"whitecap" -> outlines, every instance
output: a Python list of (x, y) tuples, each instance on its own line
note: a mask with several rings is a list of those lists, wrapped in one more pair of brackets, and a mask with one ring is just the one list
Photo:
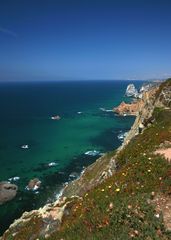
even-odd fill
[(123, 141), (128, 134), (128, 132), (123, 132), (121, 133), (117, 136), (119, 140)]
[(59, 164), (56, 164), (58, 163), (52, 162), (48, 164), (49, 167), (53, 167)]
[(111, 109), (99, 108), (101, 111), (106, 112), (113, 112), (113, 110)]
[(59, 191), (60, 192), (55, 195), (55, 199), (57, 200), (62, 196), (64, 189), (65, 188), (63, 188)]
[(32, 190), (35, 191), (39, 189), (39, 186), (35, 185)]
[(20, 180), (20, 177), (16, 176), (15, 177), (9, 178), (8, 181), (16, 181)]
[(95, 150), (91, 150), (93, 151), (89, 151), (85, 152), (85, 155), (94, 156), (96, 156), (100, 154), (100, 152)]
[(29, 147), (29, 145), (27, 144), (23, 145), (20, 147), (23, 149), (28, 149)]

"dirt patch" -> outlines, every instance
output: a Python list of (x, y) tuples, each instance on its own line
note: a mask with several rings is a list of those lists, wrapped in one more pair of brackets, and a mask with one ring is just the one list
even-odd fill
[(155, 154), (159, 154), (164, 156), (170, 163), (171, 161), (171, 148), (166, 148), (168, 149), (159, 149), (155, 151)]

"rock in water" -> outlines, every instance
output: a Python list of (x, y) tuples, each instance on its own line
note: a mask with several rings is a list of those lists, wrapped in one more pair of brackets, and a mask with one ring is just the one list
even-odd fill
[(127, 87), (125, 95), (129, 97), (138, 97), (138, 91), (135, 87), (134, 84), (129, 84)]
[(11, 200), (16, 196), (18, 188), (15, 184), (12, 184), (8, 182), (0, 182), (0, 205), (5, 203), (6, 202)]
[(40, 188), (41, 182), (38, 178), (33, 178), (35, 179), (30, 180), (27, 187), (25, 188), (28, 190), (33, 190), (34, 191)]

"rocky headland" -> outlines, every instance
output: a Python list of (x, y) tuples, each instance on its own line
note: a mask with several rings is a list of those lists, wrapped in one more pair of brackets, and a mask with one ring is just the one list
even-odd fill
[[(171, 218), (168, 212), (171, 212), (170, 184), (171, 178), (171, 171), (170, 164), (160, 152), (156, 152), (165, 141), (170, 142), (171, 138), (171, 78), (158, 86), (154, 86), (147, 91), (143, 91), (142, 98), (134, 108), (134, 112), (136, 112), (136, 119), (130, 131), (127, 135), (121, 147), (100, 157), (96, 162), (89, 166), (79, 178), (66, 186), (61, 196), (56, 202), (46, 205), (42, 208), (29, 212), (24, 213), (21, 218), (15, 221), (4, 234), (0, 240), (34, 240), (38, 239), (65, 240), (85, 239), (89, 240), (94, 239), (144, 239), (148, 240), (157, 239), (169, 240), (171, 236), (169, 234)], [(122, 103), (120, 111), (124, 113), (125, 103)], [(125, 108), (131, 111), (128, 106)]]
[(135, 84), (129, 84), (127, 87), (125, 94), (125, 96), (133, 98), (131, 103), (127, 103), (123, 101), (121, 102), (119, 106), (113, 108), (113, 111), (119, 115), (124, 116), (132, 115), (133, 116), (137, 116), (139, 112), (139, 110), (144, 104), (143, 102), (146, 97), (145, 96), (147, 92), (147, 94), (149, 93), (151, 94), (154, 89), (157, 89), (159, 84), (157, 83), (145, 83), (147, 84), (143, 84), (141, 88), (139, 90), (133, 85)]
[(154, 81), (152, 82), (147, 82), (142, 85), (140, 89), (137, 89), (134, 84), (129, 84), (127, 87), (125, 94), (125, 96), (130, 97), (137, 99), (142, 99), (143, 95), (143, 93), (148, 91), (152, 88), (158, 86), (161, 81)]
[(136, 116), (138, 112), (140, 101), (130, 103), (126, 103), (123, 101), (118, 107), (114, 108), (113, 107), (113, 111), (119, 115), (124, 116), (133, 115), (131, 116)]

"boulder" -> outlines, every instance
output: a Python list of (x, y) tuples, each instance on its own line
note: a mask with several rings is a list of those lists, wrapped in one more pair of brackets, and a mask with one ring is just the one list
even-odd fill
[(18, 188), (15, 184), (12, 184), (8, 182), (0, 182), (0, 205), (5, 203), (6, 202), (11, 200), (16, 196)]
[(41, 184), (41, 181), (37, 178), (33, 178), (35, 179), (31, 179), (28, 184), (27, 187), (28, 190), (34, 190), (32, 191), (39, 189)]

